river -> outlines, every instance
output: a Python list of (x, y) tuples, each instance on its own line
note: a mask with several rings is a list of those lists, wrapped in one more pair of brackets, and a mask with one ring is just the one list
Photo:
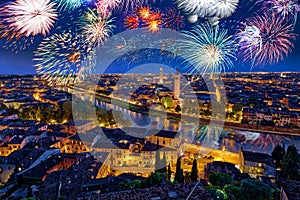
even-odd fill
[(153, 120), (157, 122), (156, 128), (160, 130), (178, 131), (181, 130), (182, 134), (188, 138), (187, 134), (192, 134), (193, 140), (196, 136), (199, 144), (204, 143), (209, 140), (215, 140), (216, 145), (213, 147), (219, 149), (224, 149), (231, 152), (238, 152), (241, 147), (245, 150), (266, 153), (271, 153), (273, 149), (276, 144), (285, 145), (286, 149), (290, 145), (294, 144), (300, 150), (300, 136), (292, 136), (273, 134), (269, 134), (258, 132), (243, 131), (239, 130), (231, 129), (227, 129), (220, 131), (220, 128), (215, 128), (208, 126), (204, 126), (195, 128), (197, 124), (187, 124), (184, 122), (174, 120), (170, 120), (163, 117), (158, 117), (145, 114), (137, 112), (112, 104), (98, 100), (96, 100), (96, 106), (107, 110), (113, 109), (111, 110), (121, 111), (126, 118), (131, 120), (133, 127), (139, 127), (151, 129)]

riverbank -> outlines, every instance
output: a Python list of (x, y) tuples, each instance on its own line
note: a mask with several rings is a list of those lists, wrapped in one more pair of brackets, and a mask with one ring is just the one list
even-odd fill
[[(242, 130), (256, 132), (268, 133), (284, 135), (289, 135), (300, 136), (300, 129), (286, 128), (266, 126), (260, 126), (248, 124), (244, 124), (231, 122), (225, 122), (221, 120), (214, 120), (201, 118), (194, 116), (184, 115), (180, 113), (175, 113), (167, 112), (156, 110), (152, 110), (151, 113), (152, 116), (157, 117), (165, 118), (177, 121), (182, 121), (196, 123), (198, 120), (199, 124), (208, 125), (210, 124), (216, 126), (227, 128), (237, 129)], [(115, 104), (123, 108), (128, 109), (134, 112), (140, 113), (146, 115), (150, 115), (149, 110), (134, 104), (123, 101), (118, 99), (112, 98), (98, 94), (96, 94), (96, 99), (103, 102), (111, 104)]]

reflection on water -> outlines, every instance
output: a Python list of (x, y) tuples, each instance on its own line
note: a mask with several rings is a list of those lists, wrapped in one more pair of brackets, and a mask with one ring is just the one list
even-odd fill
[(133, 128), (134, 127), (139, 127), (150, 128), (154, 125), (151, 123), (155, 122), (157, 123), (156, 128), (160, 130), (162, 129), (167, 130), (174, 131), (178, 131), (180, 127), (180, 125), (177, 121), (165, 119), (161, 119), (160, 117), (151, 116), (133, 111), (127, 109), (117, 105), (97, 100), (96, 101), (95, 105), (100, 108), (102, 108), (108, 110), (112, 109), (113, 110), (120, 111), (123, 113), (124, 117), (125, 118), (129, 119), (132, 123)]
[(121, 111), (126, 118), (130, 119), (134, 127), (140, 127), (149, 128), (153, 127), (153, 122), (155, 122), (155, 128), (161, 130), (161, 129), (173, 131), (181, 131), (186, 142), (191, 142), (195, 144), (201, 145), (217, 149), (225, 149), (231, 152), (238, 152), (242, 146), (243, 150), (253, 151), (267, 153), (271, 153), (273, 149), (277, 144), (285, 145), (286, 149), (289, 145), (295, 144), (298, 149), (300, 149), (300, 136), (289, 136), (274, 134), (268, 134), (256, 132), (233, 130), (231, 129), (225, 130), (222, 128), (209, 126), (209, 125), (204, 126), (200, 126), (196, 124), (186, 124), (178, 121), (165, 119), (158, 117), (151, 116), (144, 114), (132, 111), (117, 105), (111, 104), (97, 100), (96, 102), (96, 106), (108, 110), (113, 109), (111, 110)]

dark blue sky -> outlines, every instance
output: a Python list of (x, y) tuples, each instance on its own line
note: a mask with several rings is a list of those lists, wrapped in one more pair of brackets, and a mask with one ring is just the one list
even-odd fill
[[(5, 39), (0, 39), (0, 74), (13, 74), (36, 73), (32, 59), (33, 57), (33, 53), (39, 43), (42, 39), (41, 37), (37, 37), (32, 45), (25, 50), (18, 53), (16, 53), (9, 49), (3, 47), (5, 44)], [(295, 47), (290, 55), (284, 60), (275, 65), (269, 66), (258, 67), (250, 69), (249, 64), (245, 63), (235, 63), (235, 67), (227, 71), (243, 71), (247, 72), (252, 71), (266, 71), (270, 72), (275, 71), (300, 71), (298, 66), (300, 59), (300, 37), (298, 36), (295, 42)], [(242, 0), (238, 9), (236, 13), (231, 17), (222, 21), (221, 20), (221, 24), (227, 21), (232, 20), (240, 20), (250, 16), (254, 15), (254, 10), (248, 11), (251, 5), (245, 6), (249, 0)], [(164, 4), (159, 4), (155, 6), (159, 7), (168, 7), (172, 6), (172, 0), (166, 0)], [(295, 31), (300, 36), (300, 25), (298, 20)], [(61, 24), (65, 24), (69, 18), (65, 16), (65, 19), (60, 21)], [(226, 25), (226, 27), (229, 31), (233, 31), (231, 25)], [(7, 1), (0, 0), (0, 3), (7, 2)], [(121, 14), (116, 14), (115, 14), (117, 18)], [(117, 34), (121, 29), (115, 31)], [(66, 13), (64, 14), (67, 16), (70, 14)], [(68, 26), (63, 28), (68, 29)], [(189, 28), (189, 25), (185, 26)]]

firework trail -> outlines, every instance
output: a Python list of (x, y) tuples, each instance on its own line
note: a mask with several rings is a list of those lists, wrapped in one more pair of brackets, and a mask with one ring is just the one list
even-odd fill
[(228, 135), (228, 133), (223, 129), (222, 128), (208, 125), (202, 126), (199, 125), (191, 129), (187, 132), (187, 137), (190, 138), (191, 143), (199, 145), (201, 145), (212, 148), (217, 148), (219, 145), (219, 141), (221, 136), (224, 137)]
[(173, 8), (170, 8), (165, 10), (155, 9), (148, 6), (143, 6), (145, 7), (140, 7), (135, 10), (135, 12), (130, 13), (126, 15), (124, 22), (124, 24), (125, 28), (130, 29), (143, 28), (147, 28), (149, 32), (155, 32), (153, 33), (159, 32), (162, 28), (166, 28), (174, 30), (178, 30), (184, 27), (184, 17), (180, 15), (180, 12)]
[(89, 46), (85, 44), (84, 40), (79, 36), (70, 32), (66, 32), (68, 33), (56, 34), (44, 39), (39, 45), (35, 53), (34, 61), (36, 62), (35, 66), (37, 70), (38, 74), (42, 75), (51, 84), (65, 84), (72, 83), (77, 76), (83, 76), (86, 74), (91, 72), (95, 64), (95, 50)]
[(182, 57), (185, 59), (186, 67), (197, 71), (195, 72), (210, 73), (217, 73), (223, 71), (228, 68), (233, 67), (232, 59), (235, 59), (236, 46), (231, 36), (227, 36), (227, 29), (220, 30), (218, 26), (212, 26), (207, 23), (195, 26), (191, 31), (183, 31), (183, 35), (187, 38), (181, 41)]
[(60, 9), (61, 10), (67, 10), (69, 11), (74, 10), (79, 8), (85, 4), (89, 4), (90, 2), (90, 0), (54, 0)]
[(299, 4), (297, 0), (260, 0), (256, 3), (258, 4), (262, 7), (260, 10), (260, 12), (265, 12), (267, 9), (270, 13), (274, 13), (280, 15), (277, 17), (281, 17), (287, 20), (292, 20), (292, 21), (294, 25), (296, 24), (299, 10)]
[(84, 36), (86, 43), (89, 43), (94, 47), (98, 46), (104, 43), (104, 41), (112, 35), (113, 29), (116, 27), (111, 23), (113, 23), (113, 19), (109, 19), (110, 15), (102, 16), (97, 10), (93, 10), (89, 9), (85, 14), (83, 18), (83, 20), (81, 20), (82, 32)]
[(99, 0), (96, 2), (96, 6), (98, 10), (102, 15), (106, 15), (110, 13), (113, 10), (117, 8), (119, 8), (123, 1), (121, 0)]
[(209, 13), (211, 16), (209, 19), (209, 21), (213, 24), (218, 24), (220, 19), (227, 18), (231, 16), (236, 10), (239, 3), (239, 0), (225, 0), (227, 1), (221, 0), (215, 0), (215, 1), (211, 7), (209, 7)]
[(8, 36), (8, 41), (12, 40), (13, 38), (18, 39), (22, 36), (28, 37), (31, 36), (35, 36), (41, 34), (44, 36), (49, 33), (54, 24), (57, 19), (57, 13), (54, 7), (56, 5), (48, 0), (16, 0), (15, 2), (11, 2), (3, 5), (0, 10), (2, 16), (1, 17), (2, 21), (0, 26), (1, 32), (1, 37)]
[(273, 64), (277, 63), (281, 60), (291, 52), (294, 45), (292, 41), (295, 40), (297, 35), (293, 31), (293, 25), (288, 23), (282, 18), (276, 17), (274, 14), (271, 17), (267, 14), (260, 16), (256, 16), (247, 20), (242, 25), (237, 34), (237, 40), (239, 44), (239, 54), (243, 59), (245, 61), (251, 61), (253, 66)]
[(163, 26), (163, 18), (162, 13), (158, 10), (154, 10), (148, 6), (144, 6), (146, 7), (139, 7), (132, 13), (127, 15), (124, 21), (124, 24), (125, 28), (130, 29), (143, 28), (147, 28), (149, 32), (153, 32), (154, 33), (159, 31)]
[(181, 29), (185, 26), (185, 22), (184, 18), (178, 10), (174, 8), (169, 8), (171, 9), (167, 9), (164, 13), (163, 11), (163, 27), (166, 28), (174, 30), (179, 30)]
[(239, 0), (225, 0), (227, 1), (221, 0), (176, 0), (177, 6), (180, 9), (188, 16), (188, 21), (191, 23), (195, 23), (197, 22), (199, 18), (203, 18), (208, 19), (208, 20), (212, 25), (216, 25), (218, 24), (220, 19), (226, 18), (231, 16), (236, 10), (239, 3)]

